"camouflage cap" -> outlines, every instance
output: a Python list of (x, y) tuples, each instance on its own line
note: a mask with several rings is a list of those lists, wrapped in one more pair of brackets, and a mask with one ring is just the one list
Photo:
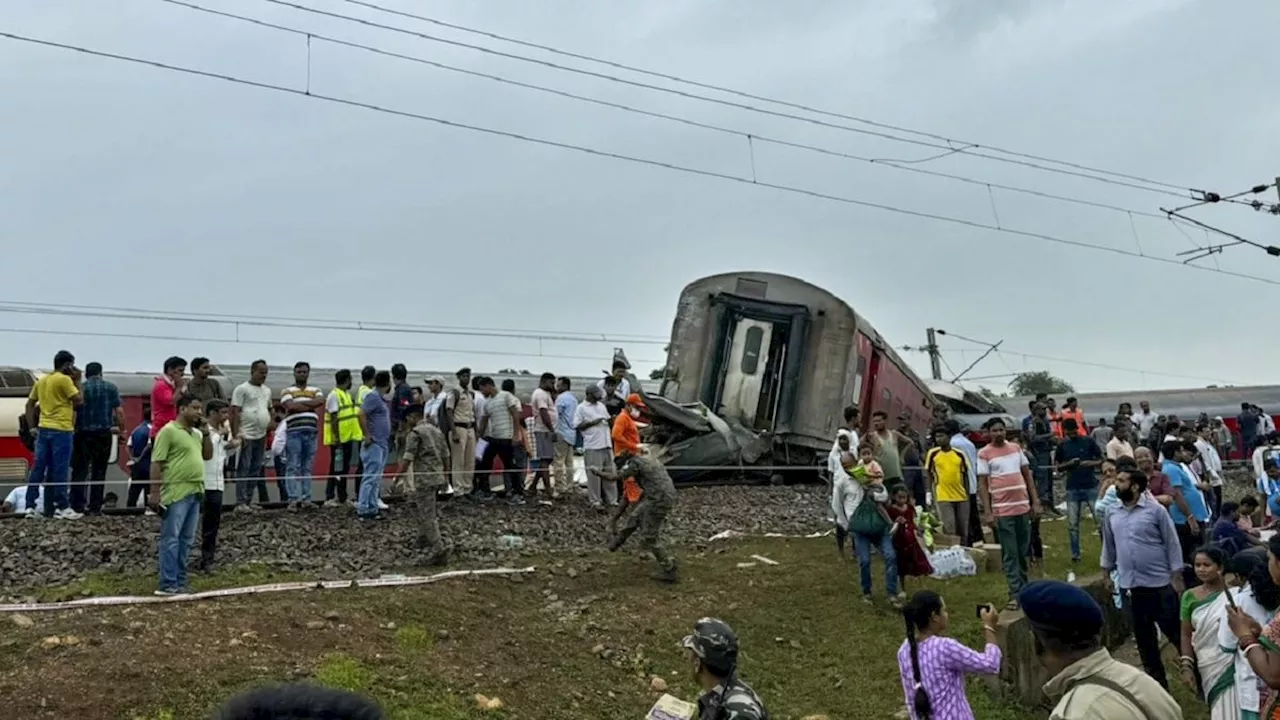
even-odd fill
[(690, 650), (707, 665), (724, 670), (730, 670), (736, 665), (739, 648), (738, 638), (732, 628), (722, 620), (707, 617), (698, 620), (691, 635), (685, 637), (682, 642), (683, 647)]

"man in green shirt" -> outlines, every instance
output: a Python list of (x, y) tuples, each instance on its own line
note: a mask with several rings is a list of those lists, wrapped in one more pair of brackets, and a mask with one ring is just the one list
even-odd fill
[(182, 395), (177, 402), (177, 417), (157, 434), (153, 447), (151, 462), (151, 488), (147, 504), (163, 518), (159, 546), (159, 587), (155, 593), (158, 597), (186, 593), (187, 563), (198, 525), (204, 488), (204, 461), (213, 458), (213, 445), (204, 419), (202, 401), (191, 395)]

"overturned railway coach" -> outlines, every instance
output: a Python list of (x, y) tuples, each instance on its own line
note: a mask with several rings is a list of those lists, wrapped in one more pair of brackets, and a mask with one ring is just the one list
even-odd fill
[(859, 405), (864, 428), (869, 424), (872, 411), (888, 412), (894, 427), (898, 416), (907, 415), (915, 429), (923, 431), (930, 425), (936, 400), (926, 385), (871, 325), (848, 304), (826, 290), (796, 278), (773, 273), (748, 271), (714, 275), (691, 282), (679, 295), (660, 395), (679, 404), (700, 402), (728, 421), (773, 437), (773, 464), (809, 467), (823, 462), (847, 405)]

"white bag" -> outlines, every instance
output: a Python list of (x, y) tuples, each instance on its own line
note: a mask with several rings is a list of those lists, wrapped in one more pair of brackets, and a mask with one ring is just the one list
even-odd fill
[(962, 576), (973, 576), (977, 574), (976, 563), (962, 547), (956, 546), (939, 549), (929, 554), (929, 560), (933, 570), (932, 577), (936, 579), (947, 579)]

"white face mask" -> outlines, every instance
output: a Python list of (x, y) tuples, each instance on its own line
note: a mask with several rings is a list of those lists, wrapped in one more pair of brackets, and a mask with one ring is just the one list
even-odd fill
[(630, 415), (634, 418), (638, 418), (642, 415), (641, 414), (639, 410), (634, 408), (630, 410)]

